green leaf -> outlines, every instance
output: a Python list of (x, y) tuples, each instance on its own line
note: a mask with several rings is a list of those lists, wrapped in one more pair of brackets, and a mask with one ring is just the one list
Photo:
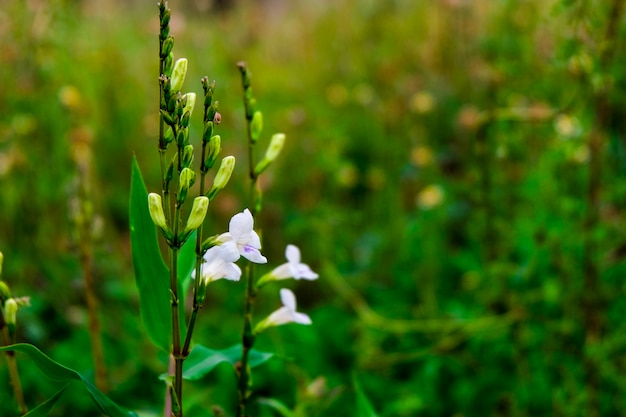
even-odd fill
[[(183, 374), (183, 378), (189, 380), (195, 380), (199, 379), (213, 370), (218, 365), (224, 362), (234, 365), (241, 359), (242, 349), (241, 345), (236, 345), (223, 350), (213, 350), (201, 345), (195, 345), (184, 363)], [(272, 353), (262, 352), (252, 349), (249, 354), (249, 366), (253, 368), (266, 362), (275, 355)]]
[(148, 193), (141, 174), (136, 158), (133, 158), (131, 181), (130, 206), (130, 225), (133, 266), (140, 299), (140, 310), (148, 335), (153, 343), (164, 351), (168, 351), (170, 346), (171, 330), (170, 282), (169, 271), (162, 258), (158, 243), (156, 229), (151, 219), (148, 207)]
[[(100, 391), (88, 380), (79, 373), (56, 362), (47, 356), (34, 346), (29, 344), (16, 344), (7, 346), (0, 347), (0, 351), (16, 351), (28, 355), (33, 362), (43, 374), (54, 381), (67, 384), (74, 381), (80, 382), (85, 388), (100, 411), (110, 417), (136, 417), (135, 413), (124, 410)], [(34, 412), (43, 406), (42, 412), (53, 407), (65, 388), (30, 413)], [(48, 414), (32, 414), (35, 416)]]
[(295, 417), (295, 415), (286, 405), (279, 401), (275, 399), (271, 398), (259, 398), (257, 401), (258, 403), (266, 406), (272, 409), (282, 416), (285, 417)]
[(353, 384), (355, 389), (356, 395), (356, 417), (378, 417), (378, 416), (366, 395), (365, 394), (358, 380), (354, 374), (353, 377)]
[(67, 384), (53, 396), (38, 406), (27, 413), (24, 417), (47, 417), (50, 413), (65, 390), (69, 384)]

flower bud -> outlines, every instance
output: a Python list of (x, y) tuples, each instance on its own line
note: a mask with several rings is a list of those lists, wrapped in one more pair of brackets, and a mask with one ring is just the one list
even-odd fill
[(179, 188), (177, 196), (177, 203), (182, 204), (186, 199), (188, 192), (189, 188), (194, 184), (195, 180), (195, 172), (189, 168), (183, 168), (180, 174), (179, 179)]
[(189, 133), (188, 128), (182, 128), (178, 130), (177, 139), (177, 145), (180, 147), (184, 147), (189, 144), (188, 143)]
[(235, 158), (232, 156), (228, 156), (223, 158), (219, 169), (214, 180), (213, 185), (211, 189), (208, 194), (208, 198), (211, 200), (225, 187), (229, 180), (233, 171), (235, 164)]
[(175, 123), (174, 122), (170, 114), (166, 111), (161, 109), (160, 112), (161, 118), (163, 119), (164, 123), (170, 126), (171, 126)]
[(166, 131), (163, 138), (164, 143), (166, 146), (174, 140), (174, 136), (173, 131), (170, 126)]
[(205, 123), (203, 133), (203, 142), (208, 142), (212, 136), (213, 134), (213, 127), (214, 125), (212, 121), (209, 121)]
[(172, 36), (168, 36), (163, 43), (162, 48), (161, 54), (161, 58), (165, 58), (169, 56), (169, 55), (172, 51), (174, 44), (174, 39)]
[(0, 254), (0, 277), (2, 274), (2, 269), (3, 259), (3, 255), (1, 251)]
[(160, 25), (161, 27), (165, 27), (168, 26), (171, 18), (171, 10), (169, 9), (165, 9), (162, 14), (160, 20)]
[(205, 218), (208, 208), (209, 204), (209, 199), (204, 196), (199, 196), (194, 199), (193, 205), (186, 224), (183, 234), (190, 233), (198, 228), (203, 222)]
[(18, 310), (18, 305), (15, 299), (11, 298), (6, 300), (4, 307), (4, 318), (8, 328), (11, 335), (15, 332), (16, 319), (16, 315)]
[(156, 193), (150, 193), (148, 196), (149, 208), (149, 212), (152, 219), (155, 225), (164, 235), (167, 239), (171, 235), (166, 220), (163, 209), (161, 196)]
[(221, 137), (218, 135), (216, 135), (211, 137), (208, 143), (207, 147), (208, 153), (207, 153), (203, 169), (205, 173), (206, 172), (213, 167), (221, 151)]
[(193, 145), (188, 145), (184, 147), (183, 154), (183, 158), (181, 162), (182, 166), (183, 167), (188, 168), (190, 167), (193, 160), (193, 155), (194, 157), (193, 150)]
[(280, 153), (283, 147), (285, 140), (285, 135), (281, 133), (273, 135), (270, 144), (267, 149), (265, 155), (255, 168), (255, 174), (260, 175), (276, 158)]
[(172, 52), (170, 52), (165, 59), (163, 65), (163, 72), (166, 76), (171, 77), (174, 66), (174, 56)]
[(0, 305), (1, 305), (7, 300), (12, 297), (11, 296), (10, 291), (8, 286), (4, 281), (0, 281)]
[(187, 93), (183, 96), (186, 100), (186, 103), (184, 109), (183, 108), (183, 113), (187, 113), (187, 112), (191, 115), (193, 112), (196, 100), (196, 94), (192, 92), (188, 93)]
[(166, 189), (168, 189), (170, 181), (172, 180), (174, 172), (175, 167), (177, 166), (178, 158), (178, 152), (176, 152), (173, 157), (169, 164), (167, 169), (164, 175), (164, 182), (165, 180)]
[(263, 119), (261, 111), (255, 111), (253, 115), (252, 119), (250, 123), (250, 130), (251, 140), (253, 144), (256, 143), (260, 136), (263, 126)]
[(186, 58), (180, 58), (175, 62), (171, 78), (171, 89), (173, 92), (177, 92), (181, 90), (184, 82), (187, 70), (187, 66), (188, 62)]

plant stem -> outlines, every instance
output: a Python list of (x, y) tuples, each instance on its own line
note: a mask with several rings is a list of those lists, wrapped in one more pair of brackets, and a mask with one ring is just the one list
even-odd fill
[[(25, 415), (28, 411), (24, 398), (16, 360), (14, 351), (6, 351), (6, 355), (9, 371), (11, 383), (13, 387), (14, 395), (20, 409), (20, 415)], [(4, 321), (2, 318), (2, 330), (4, 345), (8, 345), (12, 344), (9, 336), (7, 327), (4, 325)]]
[(90, 338), (95, 374), (95, 384), (102, 392), (108, 392), (108, 386), (100, 328), (100, 324), (98, 316), (98, 301), (94, 290), (93, 281), (93, 272), (92, 268), (93, 260), (93, 255), (90, 244), (89, 234), (83, 236), (80, 246), (80, 261), (84, 276), (86, 302), (88, 313), (88, 322)]
[(183, 417), (182, 404), (182, 369), (184, 357), (181, 353), (179, 310), (178, 287), (178, 230), (178, 226), (180, 218), (180, 204), (176, 204), (173, 223), (174, 243), (170, 249), (170, 285), (171, 297), (172, 319), (172, 332), (173, 348), (172, 353), (175, 360), (174, 390), (179, 407), (175, 417)]

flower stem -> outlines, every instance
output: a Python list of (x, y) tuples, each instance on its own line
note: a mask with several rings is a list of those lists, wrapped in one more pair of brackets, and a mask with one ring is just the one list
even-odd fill
[[(6, 355), (9, 371), (11, 383), (13, 387), (14, 395), (19, 407), (21, 415), (25, 415), (28, 411), (24, 398), (15, 355), (14, 351), (6, 351)], [(3, 325), (5, 321), (1, 318), (3, 327), (2, 329), (3, 339), (3, 344), (8, 345), (12, 344), (9, 336), (7, 327)]]
[(180, 218), (180, 205), (176, 204), (174, 215), (173, 230), (175, 242), (170, 249), (170, 284), (171, 298), (172, 320), (172, 334), (173, 346), (172, 353), (175, 360), (174, 389), (176, 397), (176, 402), (180, 405), (175, 415), (177, 417), (183, 417), (182, 404), (182, 369), (184, 357), (181, 353), (179, 310), (178, 287), (178, 254), (179, 250), (178, 245), (178, 226)]

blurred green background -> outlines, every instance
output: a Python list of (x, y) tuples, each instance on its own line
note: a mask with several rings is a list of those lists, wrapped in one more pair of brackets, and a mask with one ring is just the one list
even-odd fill
[[(190, 59), (185, 91), (201, 92), (200, 77), (215, 79), (222, 120), (219, 129), (225, 152), (240, 158), (235, 177), (210, 208), (210, 231), (223, 232), (231, 215), (245, 208), (245, 127), (237, 60), (247, 61), (253, 77), (253, 88), (265, 121), (262, 147), (274, 131), (287, 133), (287, 147), (263, 179), (264, 209), (256, 220), (264, 235), (264, 253), (274, 266), (284, 261), (284, 247), (290, 242), (302, 248), (303, 260), (321, 275), (319, 281), (286, 283), (298, 294), (299, 309), (312, 317), (314, 326), (285, 326), (266, 332), (255, 347), (277, 352), (280, 357), (255, 370), (252, 416), (278, 415), (256, 400), (273, 397), (295, 410), (295, 416), (355, 416), (354, 374), (380, 416), (626, 416), (626, 235), (624, 231), (626, 196), (626, 63), (623, 1), (545, 0), (452, 0), (228, 1), (170, 1), (176, 56)], [(155, 1), (4, 0), (0, 5), (0, 249), (5, 256), (3, 275), (15, 295), (30, 295), (32, 306), (19, 311), (19, 340), (37, 345), (54, 359), (86, 374), (92, 373), (82, 274), (77, 254), (76, 211), (79, 177), (89, 171), (96, 233), (94, 272), (112, 397), (125, 407), (161, 416), (165, 362), (148, 341), (140, 319), (129, 248), (128, 203), (131, 158), (136, 154), (149, 190), (158, 190), (158, 12)], [(211, 285), (196, 340), (215, 349), (239, 343), (244, 285), (221, 281)], [(224, 364), (203, 380), (185, 385), (188, 415), (209, 415), (213, 403), (232, 411), (236, 398), (232, 368)], [(28, 404), (33, 407), (57, 391), (24, 357), (18, 357)], [(98, 416), (87, 394), (80, 391), (68, 393), (52, 415)], [(0, 366), (0, 416), (14, 416), (5, 360)], [(270, 287), (258, 299), (257, 318), (278, 306), (278, 287)], [(199, 140), (202, 119), (197, 113), (192, 123), (192, 143)]]

